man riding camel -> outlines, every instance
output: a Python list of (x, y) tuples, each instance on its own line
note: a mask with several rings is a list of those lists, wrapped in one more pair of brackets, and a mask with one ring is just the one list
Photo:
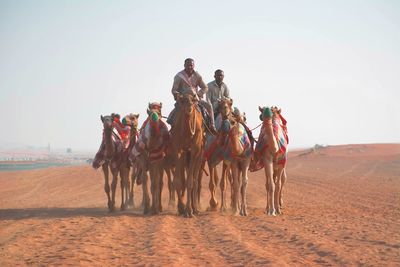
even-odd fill
[(211, 103), (213, 109), (214, 115), (214, 119), (218, 113), (218, 109), (219, 101), (220, 100), (224, 98), (230, 98), (230, 95), (229, 90), (227, 86), (223, 81), (224, 77), (224, 71), (220, 69), (219, 69), (214, 72), (214, 76), (215, 80), (207, 84), (208, 90), (207, 95), (206, 93), (207, 101)]
[[(191, 93), (196, 96), (200, 110), (210, 131), (214, 134), (216, 133), (212, 106), (209, 102), (202, 100), (203, 96), (207, 93), (208, 89), (201, 76), (198, 72), (194, 70), (194, 60), (190, 58), (186, 58), (184, 62), (184, 69), (175, 75), (172, 90), (171, 90), (175, 100), (177, 99), (177, 94), (181, 93), (182, 94)], [(171, 112), (167, 120), (170, 125), (173, 125), (174, 120), (176, 116), (176, 111), (178, 107), (176, 103), (174, 108)]]

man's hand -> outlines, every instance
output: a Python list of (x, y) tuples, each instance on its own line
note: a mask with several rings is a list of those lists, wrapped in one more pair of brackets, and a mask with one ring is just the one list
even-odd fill
[(203, 98), (204, 93), (201, 89), (197, 94), (199, 98)]

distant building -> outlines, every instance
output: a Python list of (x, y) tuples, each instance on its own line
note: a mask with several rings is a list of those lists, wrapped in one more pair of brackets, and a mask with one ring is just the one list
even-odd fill
[(66, 151), (66, 153), (72, 153), (72, 149), (71, 148), (67, 148)]

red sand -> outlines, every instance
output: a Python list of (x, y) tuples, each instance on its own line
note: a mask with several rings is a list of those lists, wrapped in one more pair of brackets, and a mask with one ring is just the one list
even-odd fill
[[(195, 219), (189, 219), (177, 216), (174, 210), (168, 209), (160, 216), (143, 216), (138, 208), (123, 212), (107, 213), (102, 172), (92, 170), (89, 166), (54, 168), (26, 171), (0, 173), (0, 266), (33, 265), (154, 265), (158, 266), (207, 265), (217, 266), (226, 265), (348, 265), (400, 266), (400, 145), (367, 144), (326, 147), (302, 156), (297, 152), (290, 154), (287, 168), (288, 178), (284, 198), (285, 204), (284, 215), (273, 217), (266, 216), (263, 212), (266, 203), (265, 182), (263, 171), (249, 174), (248, 203), (249, 207), (249, 217), (236, 217), (218, 212), (204, 212)], [(203, 177), (202, 205), (205, 210), (209, 199), (208, 177)], [(135, 188), (137, 205), (141, 196), (141, 189)], [(164, 207), (167, 203), (166, 185), (164, 186)], [(117, 203), (118, 208), (120, 199), (118, 194)]]

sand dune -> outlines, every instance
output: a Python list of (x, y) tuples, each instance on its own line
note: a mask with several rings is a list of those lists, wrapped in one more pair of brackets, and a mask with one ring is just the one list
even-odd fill
[[(266, 216), (263, 212), (266, 204), (265, 181), (263, 171), (250, 173), (248, 195), (249, 217), (236, 217), (218, 212), (203, 212), (194, 219), (179, 217), (174, 209), (168, 208), (166, 186), (163, 193), (166, 210), (159, 216), (142, 216), (139, 208), (122, 212), (108, 213), (101, 171), (94, 171), (90, 166), (53, 168), (37, 170), (0, 173), (0, 266), (33, 265), (137, 265), (174, 266), (191, 265), (232, 266), (249, 265), (349, 265), (400, 266), (400, 145), (371, 144), (336, 146), (321, 148), (306, 154), (299, 151), (290, 154), (287, 170), (288, 178), (284, 194), (285, 206), (283, 215), (275, 217)], [(208, 177), (203, 177), (202, 206), (205, 211), (209, 202)], [(141, 189), (136, 187), (136, 206), (140, 203)], [(117, 203), (118, 208), (120, 199), (118, 194)]]

